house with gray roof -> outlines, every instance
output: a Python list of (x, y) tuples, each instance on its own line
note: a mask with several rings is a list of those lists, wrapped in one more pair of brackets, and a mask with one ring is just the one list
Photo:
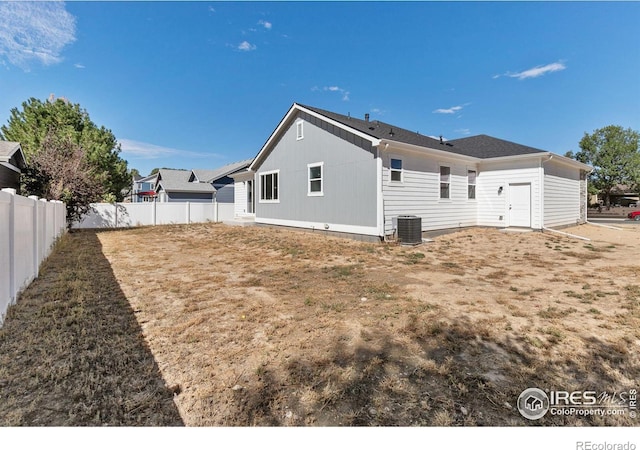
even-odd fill
[(541, 229), (586, 222), (588, 166), (557, 154), (485, 135), (449, 140), (431, 137), (377, 120), (369, 120), (368, 114), (362, 119), (294, 103), (278, 124), (248, 168), (234, 175), (236, 189), (235, 216), (253, 219), (258, 223), (338, 232), (383, 239), (398, 234), (398, 218), (402, 216), (419, 217), (422, 232), (478, 226)]
[(219, 203), (234, 203), (234, 182), (232, 175), (247, 168), (253, 159), (247, 159), (222, 166), (217, 169), (211, 170), (193, 169), (189, 180), (190, 182), (205, 183), (211, 184), (216, 189), (216, 201)]
[(210, 170), (198, 169), (189, 170), (159, 169), (155, 183), (155, 193), (159, 202), (201, 202), (210, 203), (214, 202), (221, 203), (234, 203), (234, 183), (232, 175), (247, 168), (253, 160), (249, 159), (225, 165), (217, 169)]
[(14, 188), (19, 194), (20, 190), (20, 177), (23, 170), (27, 167), (26, 163), (26, 159), (19, 142), (4, 141), (0, 141), (0, 189), (5, 188)]

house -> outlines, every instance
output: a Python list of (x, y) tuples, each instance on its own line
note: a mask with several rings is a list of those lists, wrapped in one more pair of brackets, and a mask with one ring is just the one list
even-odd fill
[(154, 190), (159, 202), (201, 202), (212, 203), (214, 199), (215, 188), (210, 184), (189, 182), (192, 171), (187, 170), (165, 169), (160, 169), (157, 174), (157, 178)]
[(232, 175), (247, 168), (252, 160), (236, 162), (213, 170), (204, 170), (196, 169), (190, 170), (160, 169), (158, 173), (154, 188), (155, 194), (160, 202), (203, 202), (234, 203), (234, 183)]
[(26, 159), (21, 147), (20, 143), (8, 141), (0, 141), (0, 189), (5, 188), (14, 188), (19, 194), (20, 190), (20, 177), (23, 170), (27, 167), (26, 163)]
[(209, 170), (194, 169), (189, 179), (190, 182), (207, 183), (212, 185), (216, 190), (216, 201), (219, 203), (234, 203), (234, 182), (232, 175), (247, 168), (253, 160), (248, 159), (226, 165), (217, 169)]
[(134, 176), (133, 181), (131, 195), (131, 202), (137, 203), (140, 202), (151, 202), (156, 200), (156, 194), (154, 189), (157, 179), (157, 174), (153, 174), (146, 177)]
[(379, 121), (370, 121), (368, 115), (360, 119), (294, 103), (262, 147), (248, 169), (233, 176), (236, 186), (235, 216), (253, 218), (256, 223), (324, 230), (370, 237), (383, 238), (397, 235), (397, 216), (410, 215), (420, 217), (422, 232), (478, 226), (542, 229), (586, 222), (587, 174), (592, 168), (584, 164), (556, 154), (484, 135), (447, 141), (430, 137)]

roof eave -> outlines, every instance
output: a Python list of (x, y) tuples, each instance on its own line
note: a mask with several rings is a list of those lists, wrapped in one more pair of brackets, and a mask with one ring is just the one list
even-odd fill
[(482, 162), (483, 160), (479, 158), (438, 149), (400, 142), (391, 140), (384, 139), (380, 141), (380, 146), (383, 147), (387, 145), (390, 147), (408, 151), (431, 155), (442, 158), (456, 159), (474, 163)]
[(590, 172), (594, 169), (591, 166), (569, 158), (550, 152), (539, 152), (535, 153), (530, 153), (518, 155), (505, 156), (499, 157), (487, 158), (480, 160), (484, 163), (509, 162), (521, 160), (526, 160), (531, 159), (535, 160), (539, 159), (545, 162), (553, 160), (562, 164)]
[(253, 178), (253, 175), (256, 173), (252, 170), (246, 169), (245, 170), (234, 173), (229, 175), (230, 177), (234, 179), (234, 181), (245, 181)]

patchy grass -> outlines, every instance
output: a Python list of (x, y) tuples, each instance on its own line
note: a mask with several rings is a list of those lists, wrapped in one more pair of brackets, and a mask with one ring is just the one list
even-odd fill
[(134, 310), (121, 290), (108, 262), (102, 254), (100, 242), (94, 233), (75, 233), (64, 236), (41, 269), (39, 277), (21, 296), (17, 305), (10, 308), (0, 335), (0, 426), (41, 425), (68, 426), (78, 425), (161, 426), (182, 425), (183, 421), (172, 399), (176, 389), (167, 386), (152, 353), (146, 344)]
[(313, 233), (270, 228), (234, 228), (214, 223), (100, 232), (77, 232), (66, 236), (37, 279), (10, 312), (0, 333), (0, 385), (2, 425), (161, 425), (224, 426), (253, 425), (410, 426), (635, 425), (630, 417), (560, 417), (548, 415), (534, 423), (522, 418), (513, 405), (524, 388), (619, 391), (636, 387), (640, 374), (640, 291), (637, 260), (640, 238), (635, 227), (617, 234), (586, 226), (569, 232), (594, 238), (590, 244), (540, 232), (514, 236), (493, 230), (470, 230), (442, 236), (411, 250), (398, 245), (361, 243)]

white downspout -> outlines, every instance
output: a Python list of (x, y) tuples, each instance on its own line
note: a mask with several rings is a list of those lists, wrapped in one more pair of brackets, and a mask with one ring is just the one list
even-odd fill
[[(385, 220), (384, 203), (383, 180), (383, 167), (381, 150), (378, 145), (376, 148), (376, 160), (377, 178), (376, 182), (377, 186), (377, 222), (378, 234), (384, 241), (385, 235)], [(388, 143), (385, 143), (384, 151), (386, 151), (389, 145)]]

